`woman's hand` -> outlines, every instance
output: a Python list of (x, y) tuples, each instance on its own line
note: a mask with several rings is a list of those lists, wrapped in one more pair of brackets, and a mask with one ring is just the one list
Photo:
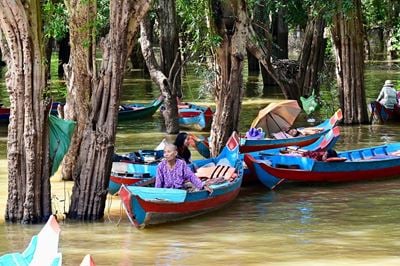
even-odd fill
[(203, 185), (205, 186), (203, 188), (211, 194), (213, 193), (213, 189), (207, 185)]

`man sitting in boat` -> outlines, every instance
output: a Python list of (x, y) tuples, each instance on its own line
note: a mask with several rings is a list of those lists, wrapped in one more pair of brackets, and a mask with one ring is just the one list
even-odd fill
[(185, 183), (189, 181), (199, 190), (205, 189), (211, 193), (213, 190), (206, 185), (193, 173), (184, 160), (176, 158), (178, 154), (177, 147), (173, 144), (165, 144), (164, 153), (164, 159), (157, 167), (157, 172), (156, 176), (155, 187), (160, 188), (166, 188), (185, 189)]
[(394, 87), (394, 85), (391, 80), (386, 80), (383, 87), (380, 92), (377, 99), (380, 103), (382, 105), (386, 108), (391, 109), (393, 109), (396, 104), (398, 104), (397, 96), (397, 92)]

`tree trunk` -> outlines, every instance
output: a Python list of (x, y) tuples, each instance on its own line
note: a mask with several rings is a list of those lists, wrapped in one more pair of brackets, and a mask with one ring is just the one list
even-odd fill
[[(69, 28), (70, 52), (69, 64), (65, 66), (65, 73), (67, 84), (67, 89), (66, 104), (64, 108), (64, 115), (65, 119), (73, 120), (77, 121), (76, 129), (73, 135), (68, 153), (65, 155), (62, 166), (62, 178), (65, 180), (72, 180), (78, 157), (85, 128), (89, 126), (89, 115), (92, 90), (92, 73), (97, 71), (94, 63), (93, 63), (96, 45), (92, 38), (93, 28), (87, 28), (90, 23), (90, 19), (93, 19), (94, 13), (90, 13), (91, 9), (95, 8), (92, 1), (88, 1), (86, 5), (77, 0), (71, 0), (68, 5), (70, 17), (69, 20)], [(91, 40), (91, 45), (86, 44)]]
[[(75, 141), (78, 157), (73, 169), (74, 186), (68, 218), (80, 220), (95, 220), (103, 218), (111, 165), (111, 157), (114, 151), (114, 147), (120, 94), (124, 75), (124, 70), (129, 56), (128, 51), (132, 51), (134, 37), (140, 22), (149, 8), (150, 4), (148, 0), (134, 1), (115, 0), (110, 2), (110, 31), (107, 37), (102, 41), (103, 57), (99, 73), (95, 68), (96, 61), (94, 50), (90, 51), (85, 48), (82, 43), (74, 43), (79, 44), (88, 66), (82, 67), (78, 60), (79, 47), (71, 47), (71, 58), (70, 65), (71, 71), (68, 82), (69, 90), (73, 98), (69, 100), (74, 104), (76, 108), (81, 108), (87, 114), (76, 114), (81, 136), (75, 136), (80, 142)], [(83, 12), (71, 14), (73, 26), (70, 30), (71, 38), (81, 38), (88, 34), (93, 37), (89, 39), (94, 43), (94, 36), (90, 28), (86, 33), (79, 25), (85, 25), (96, 14), (95, 1), (70, 1), (69, 6), (70, 12)], [(90, 87), (83, 87), (74, 75), (81, 66), (85, 82), (90, 82)], [(87, 117), (87, 121), (81, 121), (82, 117)], [(85, 9), (89, 15), (84, 18)], [(83, 106), (79, 106), (82, 102)]]
[(363, 32), (361, 10), (361, 0), (353, 0), (354, 9), (345, 14), (339, 12), (334, 18), (334, 23), (332, 27), (332, 35), (334, 44), (336, 60), (336, 73), (339, 87), (340, 105), (343, 111), (344, 121), (345, 124), (368, 123), (368, 116), (366, 106), (366, 102), (364, 80), (364, 65), (363, 42)]
[(324, 20), (322, 16), (314, 18), (309, 20), (306, 27), (305, 34), (302, 51), (299, 60), (299, 71), (296, 77), (302, 96), (310, 96), (313, 89), (318, 96), (320, 83), (319, 85), (318, 75), (323, 67), (325, 46), (326, 46), (326, 42), (323, 37), (325, 24)]
[(218, 0), (211, 0), (211, 11), (213, 12), (211, 24), (212, 29), (218, 34), (221, 39), (221, 44), (215, 49), (215, 61), (216, 85), (215, 89), (216, 109), (212, 123), (210, 137), (211, 137), (210, 146), (212, 155), (216, 156), (225, 144), (232, 132), (238, 130), (240, 112), (243, 93), (243, 76), (242, 78), (243, 63), (246, 53), (246, 44), (248, 32), (248, 23), (249, 23), (246, 4), (244, 0), (239, 0), (231, 1), (228, 5), (226, 2)]
[(158, 0), (159, 5), (158, 12), (158, 17), (160, 29), (160, 55), (161, 59), (160, 61), (161, 71), (171, 77), (172, 85), (172, 90), (174, 90), (176, 95), (180, 98), (182, 97), (181, 82), (180, 68), (181, 64), (181, 56), (179, 50), (179, 39), (177, 21), (177, 16), (176, 11), (175, 0)]
[(6, 76), (6, 85), (9, 92), (10, 102), (10, 121), (8, 129), (8, 197), (5, 216), (6, 220), (12, 222), (35, 223), (44, 221), (52, 214), (49, 173), (49, 147), (46, 105), (43, 99), (43, 95), (46, 85), (45, 57), (40, 10), (40, 1), (22, 1), (0, 0), (0, 28), (5, 38), (0, 44), (8, 69)]
[[(141, 24), (141, 36), (140, 40), (141, 44), (142, 52), (149, 70), (151, 78), (159, 87), (161, 92), (164, 97), (164, 103), (165, 109), (163, 112), (163, 116), (165, 121), (166, 131), (169, 134), (175, 134), (179, 132), (179, 121), (178, 117), (177, 96), (178, 96), (176, 91), (173, 87), (173, 81), (174, 77), (172, 73), (177, 73), (173, 70), (170, 70), (168, 78), (161, 70), (161, 68), (157, 63), (152, 45), (150, 40), (151, 32), (151, 22), (149, 16), (146, 16), (143, 20)], [(173, 64), (172, 68), (176, 68), (176, 64)]]
[[(271, 33), (273, 45), (272, 46), (272, 53), (275, 58), (280, 59), (288, 59), (288, 23), (284, 20), (285, 12), (281, 8), (277, 13), (272, 16), (272, 23), (269, 22), (269, 16), (263, 15), (262, 17), (268, 25), (271, 24)], [(277, 84), (275, 80), (273, 79), (265, 68), (266, 67), (262, 67), (261, 69), (263, 81), (264, 86), (273, 86)], [(268, 39), (265, 41), (269, 41)]]
[(301, 95), (300, 89), (297, 83), (296, 79), (290, 77), (287, 73), (288, 71), (292, 77), (295, 70), (291, 70), (287, 71), (286, 65), (284, 61), (277, 60), (273, 60), (272, 55), (272, 46), (270, 41), (266, 43), (256, 40), (260, 39), (258, 35), (251, 25), (249, 27), (249, 35), (248, 39), (246, 43), (248, 51), (250, 51), (259, 61), (262, 66), (267, 70), (269, 75), (274, 79), (277, 84), (281, 89), (286, 99), (294, 99), (299, 100)]
[[(319, 18), (308, 21), (307, 32), (303, 46), (302, 53), (298, 61), (283, 59), (276, 60), (272, 56), (273, 47), (271, 42), (272, 36), (266, 31), (261, 32), (254, 29), (250, 25), (250, 34), (247, 43), (247, 49), (258, 59), (264, 70), (268, 71), (268, 76), (272, 78), (281, 89), (286, 99), (291, 99), (300, 100), (300, 96), (309, 95), (314, 88), (317, 94), (319, 90), (318, 76), (319, 70), (322, 68), (324, 57), (325, 42), (323, 38), (324, 21)], [(264, 73), (262, 71), (265, 82)]]

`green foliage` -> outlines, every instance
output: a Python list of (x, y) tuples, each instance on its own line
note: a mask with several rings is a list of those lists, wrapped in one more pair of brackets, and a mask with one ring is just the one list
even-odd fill
[(321, 84), (319, 101), (321, 105), (321, 111), (323, 111), (327, 117), (334, 112), (340, 107), (338, 99), (339, 99), (339, 91), (337, 83), (335, 77), (335, 64), (333, 61), (329, 62), (330, 61), (325, 61), (325, 65), (322, 70), (318, 75), (318, 79), (320, 84)]
[(98, 37), (105, 36), (109, 29), (109, 27), (110, 9), (109, 11), (110, 0), (98, 0), (97, 5), (97, 14), (95, 23), (95, 27), (97, 30), (97, 35)]
[(387, 16), (387, 3), (384, 2), (386, 1), (378, 0), (363, 0), (362, 3), (362, 9), (364, 21), (364, 23), (367, 29), (370, 29), (376, 27), (382, 27), (386, 24)]
[(44, 34), (46, 38), (53, 38), (59, 40), (66, 36), (68, 29), (68, 17), (67, 10), (65, 6), (63, 1), (59, 2), (54, 2), (51, 0), (47, 0), (43, 2), (42, 8), (44, 23)]
[(362, 9), (365, 28), (368, 30), (376, 28), (379, 28), (387, 32), (392, 32), (392, 36), (390, 40), (392, 46), (396, 51), (400, 51), (400, 1), (386, 0), (362, 0)]
[[(42, 9), (44, 22), (44, 33), (46, 38), (53, 38), (59, 40), (65, 37), (69, 30), (68, 21), (69, 17), (67, 9), (64, 2), (65, 1), (45, 0), (42, 5)], [(97, 13), (94, 21), (90, 21), (85, 30), (92, 28), (95, 28), (96, 36), (101, 37), (105, 35), (108, 31), (109, 25), (109, 6), (110, 0), (97, 0)], [(87, 1), (81, 3), (85, 4), (90, 3)]]
[(390, 41), (391, 41), (393, 49), (398, 52), (400, 52), (400, 21), (397, 26), (394, 27), (394, 32), (392, 37)]
[(212, 54), (212, 50), (220, 44), (222, 40), (222, 37), (214, 33), (208, 25), (208, 21), (210, 18), (211, 11), (209, 7), (209, 0), (176, 0), (176, 5), (178, 20), (178, 25), (180, 25), (180, 37), (182, 44), (180, 48), (183, 55), (190, 60), (192, 66), (193, 66), (197, 76), (202, 77), (203, 83), (200, 88), (200, 97), (207, 95), (213, 90), (213, 83), (215, 76), (212, 70), (209, 69), (205, 63)]
[(207, 24), (207, 18), (209, 18), (210, 11), (208, 4), (208, 0), (197, 0), (193, 1), (189, 0), (177, 0), (176, 4), (178, 19), (181, 28), (180, 31), (181, 38), (184, 42), (182, 48), (182, 53), (192, 57), (198, 55), (199, 61), (203, 61), (209, 55), (212, 48), (218, 46), (222, 40), (220, 36), (213, 34)]
[(201, 79), (199, 80), (203, 80), (199, 88), (199, 98), (206, 98), (213, 92), (214, 88), (214, 83), (216, 78), (216, 74), (215, 71), (211, 70), (212, 69), (207, 68), (203, 65), (204, 66), (199, 66), (195, 68), (195, 75)]

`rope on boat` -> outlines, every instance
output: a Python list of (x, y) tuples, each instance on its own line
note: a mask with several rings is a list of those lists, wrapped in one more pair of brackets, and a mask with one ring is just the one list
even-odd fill
[(120, 216), (118, 221), (116, 225), (119, 226), (120, 223), (122, 219), (123, 211), (123, 204), (121, 199), (120, 206)]
[(112, 203), (112, 195), (108, 194), (108, 201), (107, 214), (107, 218), (110, 223), (112, 223), (113, 222), (110, 216), (111, 209)]

